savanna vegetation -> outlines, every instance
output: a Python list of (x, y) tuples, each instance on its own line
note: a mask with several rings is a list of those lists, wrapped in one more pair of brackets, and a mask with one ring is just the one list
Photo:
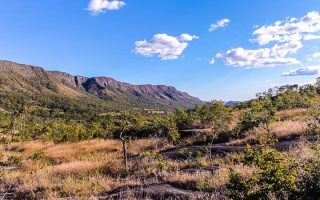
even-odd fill
[[(60, 106), (44, 107), (30, 105), (24, 101), (14, 100), (11, 106), (0, 109), (1, 173), (1, 191), (4, 198), (21, 199), (91, 198), (110, 199), (140, 199), (144, 198), (161, 199), (318, 199), (320, 188), (320, 144), (318, 139), (320, 132), (320, 110), (319, 83), (306, 86), (290, 85), (274, 88), (257, 95), (256, 99), (231, 106), (225, 106), (223, 102), (218, 101), (196, 106), (192, 109), (179, 108), (171, 112), (115, 111), (102, 111), (98, 109), (84, 109), (78, 105), (64, 109)], [(11, 105), (9, 100), (5, 105)]]

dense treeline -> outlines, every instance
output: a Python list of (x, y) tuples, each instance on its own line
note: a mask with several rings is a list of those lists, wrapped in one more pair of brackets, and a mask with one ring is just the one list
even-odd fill
[[(98, 138), (107, 139), (118, 138), (120, 130), (124, 129), (127, 136), (133, 139), (136, 138), (156, 136), (161, 137), (167, 137), (173, 140), (177, 139), (176, 127), (172, 116), (145, 116), (137, 112), (133, 113), (125, 112), (98, 114), (93, 112), (82, 115), (82, 119), (75, 118), (71, 118), (72, 114), (67, 114), (65, 118), (65, 113), (58, 110), (51, 111), (42, 109), (37, 109), (29, 112), (25, 106), (24, 109), (14, 113), (0, 113), (0, 131), (18, 140), (51, 140), (58, 143), (63, 142), (74, 142), (78, 141)], [(123, 124), (125, 119), (128, 123)]]
[[(317, 79), (317, 83), (314, 85), (309, 84), (301, 86), (297, 85), (286, 85), (272, 88), (262, 93), (257, 93), (257, 98), (258, 100), (265, 99), (270, 99), (274, 107), (278, 110), (282, 110), (296, 108), (308, 108), (319, 102), (319, 98), (318, 97), (320, 93), (320, 79)], [(252, 100), (250, 101), (241, 103), (236, 106), (240, 109), (249, 107), (251, 102), (256, 100)]]

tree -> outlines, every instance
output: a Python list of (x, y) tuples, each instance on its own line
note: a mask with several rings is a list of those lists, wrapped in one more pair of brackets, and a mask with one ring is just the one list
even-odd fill
[(127, 138), (125, 136), (125, 131), (131, 124), (129, 120), (129, 114), (126, 112), (122, 112), (119, 119), (120, 120), (119, 122), (121, 129), (119, 137), (121, 139), (123, 147), (123, 162), (125, 170), (126, 171), (128, 170), (127, 149)]
[(232, 116), (229, 108), (225, 106), (222, 102), (214, 102), (213, 104), (207, 105), (199, 106), (195, 108), (195, 114), (199, 119), (201, 124), (205, 127), (212, 128), (214, 134), (218, 134), (226, 130), (227, 129), (232, 118)]
[(141, 121), (139, 118), (139, 116), (135, 116), (135, 115), (126, 111), (122, 111), (119, 116), (116, 117), (115, 122), (116, 125), (119, 129), (119, 137), (122, 142), (123, 150), (123, 164), (126, 172), (128, 169), (128, 160), (127, 155), (128, 141), (129, 135), (131, 132), (135, 132), (135, 130), (140, 126)]
[(193, 117), (192, 112), (186, 112), (184, 108), (177, 108), (175, 114), (175, 119), (178, 129), (182, 130), (187, 129), (193, 128), (193, 126), (195, 123), (195, 121)]
[(249, 107), (250, 108), (247, 108), (242, 116), (239, 126), (239, 131), (241, 135), (240, 136), (246, 132), (260, 126), (261, 127), (266, 131), (269, 136), (270, 132), (270, 124), (275, 118), (276, 113), (276, 109), (270, 99), (259, 99), (261, 100), (256, 100), (252, 101)]
[(213, 135), (218, 136), (218, 135), (226, 132), (229, 131), (229, 127), (232, 119), (232, 115), (230, 109), (227, 107), (221, 102), (217, 102), (209, 106), (210, 118), (212, 130)]
[(180, 137), (180, 133), (178, 132), (176, 123), (174, 119), (174, 115), (169, 115), (165, 123), (166, 123), (166, 128), (168, 133), (168, 137), (169, 141), (173, 142), (174, 143), (178, 142), (177, 141)]

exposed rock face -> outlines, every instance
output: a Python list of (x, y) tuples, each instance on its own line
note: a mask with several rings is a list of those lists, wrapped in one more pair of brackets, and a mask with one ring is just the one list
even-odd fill
[[(134, 85), (127, 83), (120, 82), (108, 77), (94, 77), (90, 78), (82, 76), (73, 76), (65, 72), (51, 71), (46, 71), (42, 68), (28, 65), (19, 64), (7, 61), (0, 61), (0, 81), (8, 78), (11, 80), (6, 82), (14, 85), (19, 83), (23, 87), (27, 87), (26, 90), (33, 90), (32, 86), (36, 83), (39, 88), (42, 85), (47, 88), (55, 88), (55, 92), (59, 93), (59, 88), (63, 88), (66, 92), (64, 94), (70, 93), (75, 94), (80, 92), (83, 95), (94, 96), (107, 101), (115, 101), (115, 103), (124, 102), (127, 104), (133, 103), (135, 107), (139, 103), (149, 105), (158, 105), (155, 107), (170, 107), (172, 108), (181, 106), (190, 108), (196, 104), (200, 104), (202, 103), (200, 99), (193, 97), (186, 93), (178, 91), (173, 87), (162, 85)], [(28, 82), (32, 80), (32, 85)], [(1, 91), (1, 84), (0, 86), (0, 93)]]

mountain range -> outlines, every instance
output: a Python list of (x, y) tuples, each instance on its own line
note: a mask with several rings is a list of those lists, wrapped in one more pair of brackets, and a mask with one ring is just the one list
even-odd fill
[(74, 76), (65, 72), (53, 71), (47, 71), (40, 67), (16, 63), (8, 61), (0, 61), (0, 107), (8, 109), (14, 109), (14, 105), (22, 101), (27, 104), (38, 106), (51, 108), (56, 106), (62, 109), (67, 106), (81, 105), (82, 107), (89, 106), (93, 108), (101, 108), (107, 110), (136, 109), (160, 109), (165, 110), (180, 107), (190, 108), (197, 104), (204, 103), (198, 98), (191, 96), (185, 92), (178, 91), (174, 87), (162, 85), (153, 85), (149, 84), (143, 85), (134, 85), (127, 83), (120, 82), (108, 77), (96, 77)]

